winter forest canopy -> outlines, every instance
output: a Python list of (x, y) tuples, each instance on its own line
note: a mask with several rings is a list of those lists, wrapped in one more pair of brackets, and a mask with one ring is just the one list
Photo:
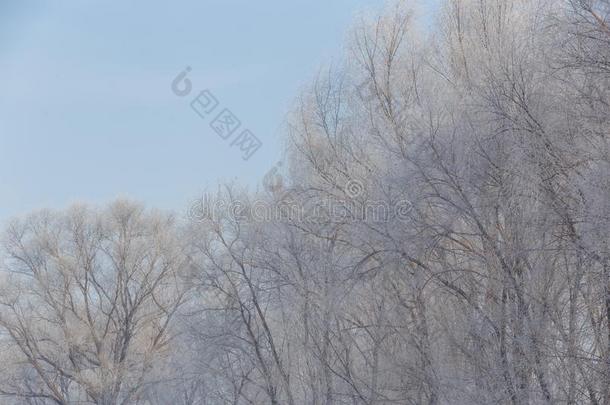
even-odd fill
[(297, 99), (286, 126), (286, 160), (255, 193), (227, 183), (182, 214), (168, 214), (128, 201), (117, 201), (102, 208), (75, 206), (62, 211), (42, 211), (11, 221), (2, 233), (2, 282), (0, 290), (0, 404), (176, 404), (610, 404), (610, 0), (446, 0), (431, 31), (423, 30), (407, 3), (391, 3), (379, 17), (356, 21), (347, 41), (343, 63), (321, 71)]

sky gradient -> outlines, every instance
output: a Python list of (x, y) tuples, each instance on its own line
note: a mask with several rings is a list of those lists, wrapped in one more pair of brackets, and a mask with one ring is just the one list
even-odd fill
[[(4, 1), (0, 5), (0, 221), (43, 207), (61, 208), (75, 202), (103, 203), (118, 197), (129, 197), (163, 209), (185, 210), (190, 200), (220, 182), (233, 180), (253, 186), (281, 157), (282, 124), (297, 94), (322, 65), (341, 59), (346, 33), (358, 12), (381, 9), (381, 0), (284, 1), (218, 0), (170, 2), (152, 1)], [(242, 160), (240, 153), (217, 135), (188, 105), (190, 98), (177, 98), (170, 89), (171, 81), (188, 65), (194, 90), (210, 89), (223, 107), (229, 108), (264, 144), (249, 161)]]

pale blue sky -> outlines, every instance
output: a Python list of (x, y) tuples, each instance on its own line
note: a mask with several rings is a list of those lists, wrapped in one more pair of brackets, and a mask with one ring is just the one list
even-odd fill
[[(181, 210), (205, 188), (214, 187), (218, 181), (236, 179), (243, 184), (254, 184), (281, 157), (281, 130), (285, 115), (299, 90), (315, 73), (320, 66), (340, 57), (346, 33), (358, 11), (382, 8), (383, 0), (279, 0), (119, 1), (85, 0), (58, 1), (0, 0), (0, 221), (42, 207), (60, 208), (77, 201), (104, 202), (123, 196), (143, 201), (152, 206)], [(195, 89), (210, 88), (222, 105), (231, 109), (264, 143), (263, 147), (246, 162), (209, 128), (208, 124), (191, 111), (186, 100), (177, 98), (170, 90), (171, 80), (187, 65), (192, 67), (191, 77)]]

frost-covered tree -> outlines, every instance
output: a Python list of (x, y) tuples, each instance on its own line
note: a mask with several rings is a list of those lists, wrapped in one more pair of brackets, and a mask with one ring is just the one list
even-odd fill
[(359, 20), (350, 32), (345, 61), (320, 72), (298, 98), (286, 125), (286, 163), (270, 172), (261, 191), (249, 192), (228, 184), (190, 210), (191, 220), (183, 229), (166, 217), (123, 202), (102, 211), (78, 208), (60, 214), (40, 213), (9, 226), (4, 237), (5, 280), (1, 295), (2, 359), (10, 367), (0, 383), (1, 393), (32, 403), (193, 404), (610, 404), (610, 5), (607, 0), (445, 0), (431, 30), (422, 30), (408, 2), (391, 2), (379, 17)]
[(102, 210), (79, 206), (64, 212), (41, 212), (10, 223), (3, 239), (5, 254), (5, 274), (1, 293), (0, 326), (2, 335), (4, 371), (0, 387), (0, 393), (24, 401), (47, 400), (58, 404), (91, 403), (108, 405), (137, 403), (146, 386), (166, 377), (156, 372), (170, 351), (173, 336), (172, 323), (180, 306), (184, 302), (186, 289), (182, 279), (188, 263), (174, 220), (165, 214), (146, 212), (140, 205), (119, 201)]

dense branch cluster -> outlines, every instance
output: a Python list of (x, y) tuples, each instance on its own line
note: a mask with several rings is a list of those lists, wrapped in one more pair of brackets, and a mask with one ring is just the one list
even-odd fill
[[(37, 404), (404, 404), (610, 404), (610, 2), (606, 0), (446, 0), (431, 33), (421, 31), (407, 5), (394, 3), (379, 18), (362, 20), (352, 31), (344, 64), (320, 74), (298, 99), (287, 124), (286, 164), (272, 174), (261, 191), (251, 192), (228, 184), (204, 199), (205, 204), (233, 208), (181, 221), (121, 200), (104, 209), (74, 207), (64, 212), (40, 212), (10, 224), (3, 235), (3, 280), (0, 294), (1, 402)], [(278, 214), (259, 218), (251, 214), (261, 207)], [(370, 207), (387, 207), (383, 215), (366, 215)]]

